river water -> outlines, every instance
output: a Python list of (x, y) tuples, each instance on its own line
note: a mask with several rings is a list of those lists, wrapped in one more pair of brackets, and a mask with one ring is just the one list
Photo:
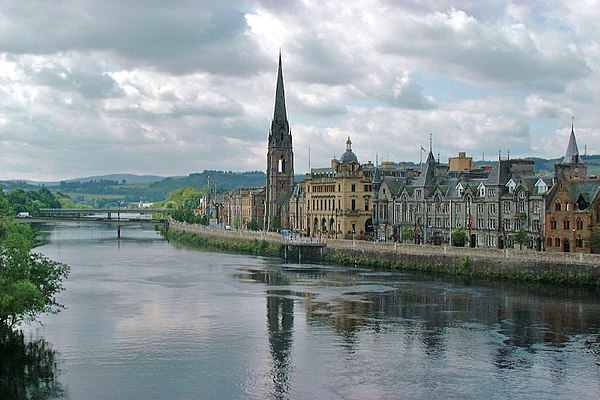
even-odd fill
[(25, 327), (29, 341), (42, 341), (54, 354), (55, 373), (50, 384), (59, 389), (46, 397), (81, 399), (499, 399), (600, 398), (600, 298), (597, 292), (521, 285), (481, 283), (422, 275), (351, 269), (337, 266), (285, 264), (279, 260), (188, 249), (164, 240), (150, 228), (125, 227), (118, 241), (115, 229), (101, 224), (72, 224), (43, 225), (51, 242), (37, 250), (52, 259), (70, 264), (72, 271), (58, 300), (67, 307), (60, 314), (43, 316), (42, 323)]

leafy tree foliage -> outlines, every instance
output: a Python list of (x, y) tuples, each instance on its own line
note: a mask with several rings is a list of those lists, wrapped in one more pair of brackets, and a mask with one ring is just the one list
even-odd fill
[(457, 228), (452, 234), (452, 245), (458, 247), (464, 247), (467, 242), (467, 233), (463, 230), (461, 228)]
[(247, 224), (246, 228), (249, 230), (256, 231), (260, 230), (260, 227), (258, 221), (254, 218), (252, 218), (250, 222)]
[(62, 306), (55, 300), (55, 295), (63, 289), (62, 282), (68, 275), (70, 270), (68, 266), (31, 252), (36, 243), (36, 235), (27, 224), (18, 223), (12, 219), (2, 218), (0, 222), (0, 331), (13, 330), (20, 322), (35, 320), (40, 314), (59, 311)]
[(600, 226), (596, 225), (598, 226), (593, 227), (590, 234), (588, 241), (588, 244), (591, 252), (596, 254), (600, 253)]
[(405, 226), (402, 230), (401, 235), (403, 243), (404, 242), (410, 242), (414, 241), (415, 237), (415, 232), (413, 227), (409, 226)]
[(60, 208), (61, 205), (57, 198), (46, 188), (42, 188), (37, 191), (26, 191), (22, 189), (16, 189), (10, 192), (6, 195), (2, 194), (0, 200), (0, 206), (4, 212), (5, 215), (15, 215), (21, 212), (28, 212), (33, 215), (37, 214), (41, 208)]
[(523, 245), (525, 245), (529, 243), (530, 239), (528, 233), (524, 230), (526, 229), (521, 228), (517, 234), (515, 236), (515, 243), (519, 244), (520, 250), (522, 250)]
[(204, 196), (204, 191), (198, 190), (192, 187), (184, 187), (186, 188), (177, 189), (170, 192), (167, 201), (171, 201), (177, 204), (177, 208), (184, 208), (189, 209), (198, 208), (200, 203), (200, 199)]

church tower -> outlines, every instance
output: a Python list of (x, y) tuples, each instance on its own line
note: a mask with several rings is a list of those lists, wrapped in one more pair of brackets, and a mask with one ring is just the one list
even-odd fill
[(289, 227), (289, 207), (288, 200), (292, 192), (294, 181), (294, 166), (292, 142), (292, 137), (287, 117), (283, 78), (281, 56), (280, 52), (275, 100), (274, 113), (268, 138), (266, 195), (264, 228), (271, 231)]

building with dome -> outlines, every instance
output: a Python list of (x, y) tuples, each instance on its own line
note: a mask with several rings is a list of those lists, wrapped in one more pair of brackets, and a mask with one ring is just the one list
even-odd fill
[[(332, 159), (330, 167), (322, 168), (312, 168), (306, 176), (305, 180), (297, 190), (296, 196), (292, 196), (292, 211), (291, 221), (295, 222), (295, 228), (304, 231), (307, 235), (334, 238), (371, 238), (373, 232), (371, 220), (370, 201), (373, 192), (371, 178), (367, 170), (372, 169), (372, 164), (361, 165), (357, 157), (352, 150), (352, 142), (348, 136), (345, 150), (339, 159)], [(294, 211), (302, 214), (303, 218), (294, 218)], [(299, 205), (303, 205), (303, 210)]]

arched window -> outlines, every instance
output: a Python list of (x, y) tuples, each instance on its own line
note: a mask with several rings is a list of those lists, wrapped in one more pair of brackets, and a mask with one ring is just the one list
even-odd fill
[(579, 230), (583, 230), (584, 226), (583, 221), (579, 218), (578, 218), (576, 223), (577, 225), (577, 229)]
[(561, 243), (561, 242), (560, 238), (556, 237), (558, 238), (555, 238), (555, 247), (560, 247)]
[(557, 230), (557, 223), (556, 219), (552, 218), (551, 223), (551, 229), (555, 230), (556, 228)]
[(546, 244), (548, 248), (549, 247), (552, 247), (552, 238), (548, 237), (547, 240)]
[(281, 173), (285, 173), (286, 171), (286, 164), (285, 160), (282, 155), (282, 157), (278, 160), (278, 172)]
[(567, 230), (570, 229), (570, 223), (569, 219), (566, 219), (566, 217), (563, 221), (563, 229)]
[(560, 201), (556, 201), (555, 204), (555, 211), (561, 211), (561, 205)]

